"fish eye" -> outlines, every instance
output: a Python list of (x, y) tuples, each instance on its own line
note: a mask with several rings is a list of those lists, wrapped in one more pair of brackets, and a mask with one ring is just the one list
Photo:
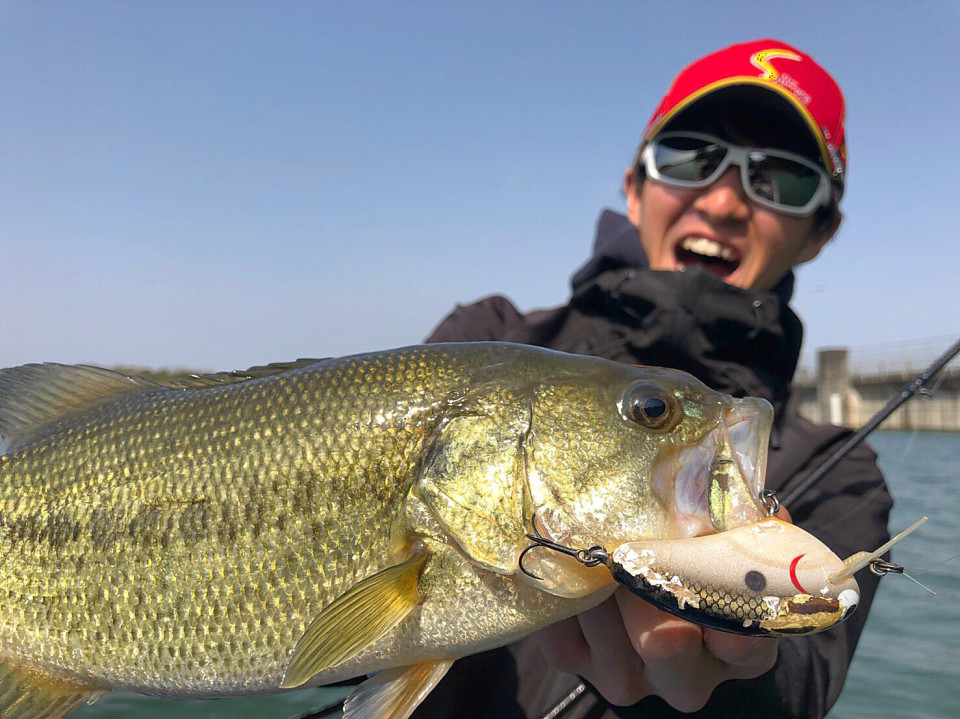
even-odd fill
[(763, 574), (754, 570), (750, 570), (745, 576), (744, 580), (747, 587), (752, 590), (758, 592), (763, 590), (766, 585), (766, 580)]
[(678, 402), (672, 394), (654, 385), (641, 384), (634, 386), (627, 390), (622, 401), (621, 408), (624, 417), (638, 424), (646, 429), (661, 432), (672, 430), (682, 418), (683, 414)]

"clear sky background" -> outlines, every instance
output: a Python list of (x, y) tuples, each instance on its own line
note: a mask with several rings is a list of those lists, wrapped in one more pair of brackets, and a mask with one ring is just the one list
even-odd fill
[(800, 271), (795, 305), (808, 326), (805, 353), (821, 345), (867, 345), (960, 333), (960, 2), (522, 2), (52, 2), (0, 1), (0, 367), (38, 361), (227, 369), (304, 356), (338, 355), (420, 342), (453, 305), (499, 291), (525, 310), (564, 303), (570, 275), (588, 257), (595, 220), (602, 207), (623, 208), (619, 184), (644, 124), (679, 68), (701, 55), (737, 41), (777, 37), (812, 54), (837, 77), (847, 97), (850, 170), (843, 229), (816, 263)]

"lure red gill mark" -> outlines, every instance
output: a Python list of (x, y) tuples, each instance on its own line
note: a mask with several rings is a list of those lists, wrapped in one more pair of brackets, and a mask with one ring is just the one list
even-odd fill
[(796, 571), (797, 564), (806, 554), (802, 554), (792, 559), (789, 572), (790, 578), (794, 586), (800, 591), (805, 594), (810, 594), (800, 584), (797, 578)]

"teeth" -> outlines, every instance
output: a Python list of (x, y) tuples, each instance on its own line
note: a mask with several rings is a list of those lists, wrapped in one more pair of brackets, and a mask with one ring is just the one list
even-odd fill
[(727, 261), (734, 261), (738, 260), (736, 252), (732, 249), (710, 239), (702, 237), (689, 237), (684, 239), (681, 245), (683, 249), (701, 255), (711, 257), (718, 257)]

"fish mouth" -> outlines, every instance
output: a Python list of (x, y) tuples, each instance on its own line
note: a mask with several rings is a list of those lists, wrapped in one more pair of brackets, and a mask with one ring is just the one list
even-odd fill
[(733, 399), (733, 404), (724, 415), (723, 422), (730, 448), (741, 473), (754, 487), (758, 498), (764, 485), (769, 437), (773, 421), (773, 409), (770, 403), (760, 398)]
[(696, 442), (662, 454), (654, 464), (652, 472), (653, 487), (667, 509), (673, 524), (673, 536), (689, 537), (723, 531), (758, 521), (766, 516), (767, 510), (761, 498), (765, 478), (769, 437), (773, 416), (772, 406), (766, 400), (755, 398), (735, 399), (727, 396), (720, 420), (714, 428)]

